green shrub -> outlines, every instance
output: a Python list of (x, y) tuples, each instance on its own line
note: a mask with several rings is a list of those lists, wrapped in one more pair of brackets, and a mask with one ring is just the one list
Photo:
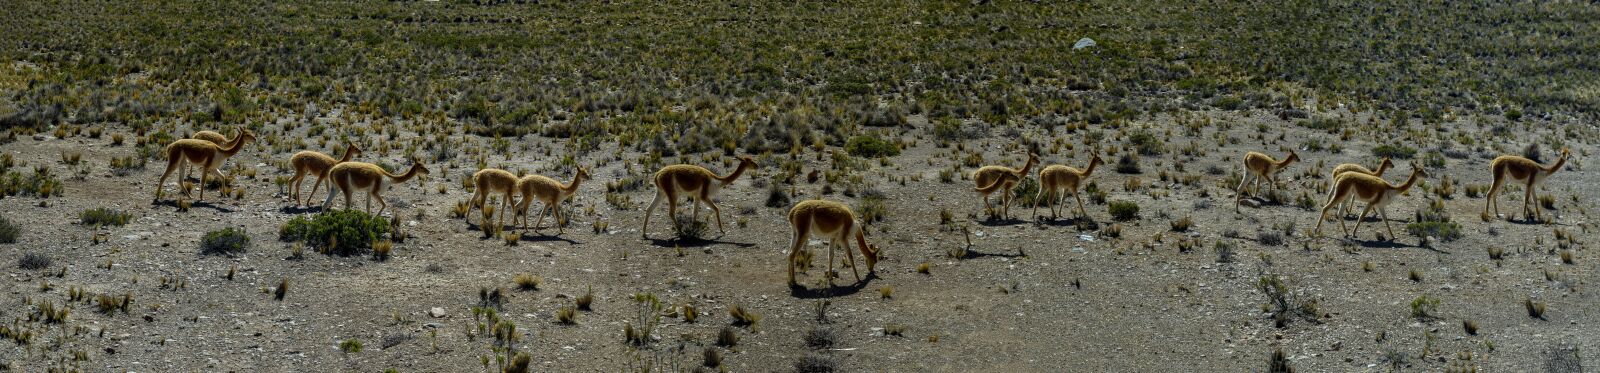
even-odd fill
[(200, 249), (202, 254), (233, 254), (245, 251), (250, 245), (251, 240), (248, 234), (242, 229), (233, 227), (212, 231), (205, 234), (200, 243)]
[(1413, 223), (1407, 224), (1406, 228), (1407, 232), (1419, 238), (1426, 237), (1434, 237), (1444, 241), (1452, 241), (1462, 237), (1461, 227), (1458, 223), (1446, 221), (1422, 221)]
[(1150, 156), (1162, 154), (1165, 150), (1163, 142), (1150, 132), (1143, 130), (1139, 130), (1129, 135), (1129, 143), (1137, 150), (1139, 154)]
[(352, 338), (341, 342), (339, 345), (340, 350), (346, 353), (356, 353), (361, 352), (364, 348), (362, 343), (358, 340)]
[(943, 118), (934, 123), (933, 132), (936, 139), (948, 141), (960, 140), (968, 138), (967, 133), (963, 130), (961, 120), (954, 118)]
[(15, 243), (21, 232), (21, 226), (3, 217), (0, 217), (0, 243)]
[(893, 143), (879, 138), (873, 135), (858, 135), (850, 138), (845, 145), (846, 151), (853, 156), (875, 158), (889, 156), (895, 156), (900, 154), (900, 149)]
[(381, 217), (354, 210), (335, 210), (308, 218), (304, 216), (298, 217), (285, 224), (280, 230), (280, 239), (287, 241), (305, 241), (327, 254), (337, 254), (343, 256), (360, 254), (370, 249), (372, 244), (386, 235), (389, 230), (388, 222)]
[(1115, 220), (1122, 221), (1132, 220), (1138, 217), (1139, 211), (1139, 206), (1135, 202), (1119, 200), (1109, 201), (1108, 209), (1110, 214)]
[(94, 209), (85, 210), (80, 213), (80, 220), (83, 225), (95, 226), (108, 225), (121, 226), (127, 224), (131, 219), (132, 215), (124, 211), (105, 208), (96, 208)]

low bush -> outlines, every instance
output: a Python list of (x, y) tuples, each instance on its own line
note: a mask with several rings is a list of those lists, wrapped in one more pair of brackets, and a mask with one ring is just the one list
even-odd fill
[(1115, 220), (1122, 221), (1132, 220), (1138, 217), (1139, 213), (1139, 207), (1137, 203), (1129, 201), (1117, 200), (1109, 201), (1108, 209), (1110, 214)]
[(900, 155), (900, 149), (892, 142), (881, 139), (874, 135), (859, 135), (850, 138), (845, 145), (846, 151), (853, 156), (874, 158)]
[(18, 261), (18, 268), (26, 270), (35, 270), (47, 268), (52, 264), (52, 260), (50, 257), (36, 253), (25, 253)]
[(80, 215), (80, 220), (82, 225), (97, 226), (106, 225), (121, 226), (126, 224), (131, 220), (132, 214), (123, 211), (105, 208), (98, 208), (81, 211)]
[(318, 214), (313, 217), (298, 217), (285, 224), (280, 230), (280, 239), (287, 241), (304, 241), (315, 247), (320, 248), (323, 253), (347, 256), (362, 253), (370, 249), (372, 244), (387, 234), (389, 230), (388, 222), (381, 217), (354, 210), (337, 210), (326, 213)]
[(0, 243), (15, 243), (21, 232), (21, 226), (3, 217), (0, 217)]
[(233, 254), (245, 251), (250, 245), (251, 241), (249, 236), (243, 229), (232, 227), (211, 231), (205, 234), (200, 243), (200, 249), (202, 254)]

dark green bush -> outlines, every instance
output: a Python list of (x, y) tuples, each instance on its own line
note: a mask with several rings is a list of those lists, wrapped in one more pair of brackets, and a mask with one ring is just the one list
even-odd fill
[(1219, 97), (1214, 100), (1212, 105), (1217, 108), (1224, 110), (1237, 110), (1244, 107), (1244, 103), (1243, 99), (1236, 96), (1230, 96), (1225, 96)]
[(1115, 220), (1122, 221), (1132, 220), (1138, 217), (1139, 211), (1139, 207), (1136, 202), (1119, 200), (1109, 201), (1108, 209), (1110, 214)]
[(251, 240), (248, 234), (243, 229), (232, 227), (223, 229), (212, 231), (205, 234), (200, 243), (200, 249), (202, 254), (233, 254), (245, 251), (250, 246)]
[(1120, 156), (1115, 166), (1115, 171), (1124, 174), (1139, 174), (1143, 172), (1139, 164), (1139, 156), (1130, 153)]
[(81, 224), (93, 226), (108, 225), (121, 226), (126, 224), (131, 219), (132, 215), (124, 211), (106, 208), (96, 208), (82, 211), (80, 217)]
[(853, 156), (875, 158), (889, 156), (895, 156), (900, 154), (900, 149), (894, 143), (879, 138), (874, 135), (858, 135), (850, 138), (845, 145), (846, 151)]
[(52, 261), (51, 257), (36, 253), (25, 253), (18, 261), (18, 267), (25, 270), (35, 270), (47, 268), (51, 265)]
[(354, 210), (335, 210), (308, 218), (304, 216), (298, 217), (285, 224), (280, 230), (280, 239), (287, 241), (305, 241), (325, 253), (346, 256), (364, 253), (371, 248), (372, 243), (384, 237), (389, 231), (388, 222), (381, 217)]

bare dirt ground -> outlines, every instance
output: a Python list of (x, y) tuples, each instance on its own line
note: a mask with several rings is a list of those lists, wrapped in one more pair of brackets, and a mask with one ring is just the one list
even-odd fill
[[(887, 218), (871, 225), (869, 239), (886, 250), (875, 274), (856, 284), (848, 268), (839, 267), (838, 288), (824, 292), (825, 251), (814, 241), (814, 267), (800, 277), (806, 291), (786, 287), (783, 258), (790, 238), (785, 207), (767, 208), (765, 182), (788, 155), (760, 156), (761, 166), (719, 193), (727, 234), (711, 229), (710, 241), (675, 241), (663, 207), (652, 220), (651, 240), (639, 237), (643, 211), (656, 191), (650, 186), (624, 193), (633, 205), (625, 210), (604, 201), (605, 183), (631, 174), (623, 166), (643, 155), (608, 144), (576, 159), (594, 175), (567, 208), (573, 213), (565, 233), (527, 231), (515, 246), (490, 238), (449, 211), (472, 194), (459, 181), (476, 170), (471, 155), (431, 167), (433, 175), (393, 187), (386, 196), (409, 236), (387, 261), (306, 253), (303, 259), (289, 259), (292, 243), (278, 241), (278, 226), (301, 214), (272, 181), (289, 153), (274, 154), (258, 142), (228, 161), (260, 172), (234, 183), (247, 191), (242, 200), (213, 198), (187, 212), (150, 201), (162, 166), (155, 163), (128, 176), (112, 176), (106, 162), (134, 151), (105, 139), (24, 137), (0, 147), (22, 164), (63, 168), (60, 153), (81, 151), (90, 171), (82, 180), (62, 172), (65, 196), (0, 198), (0, 214), (24, 227), (18, 243), (0, 245), (5, 259), (38, 252), (54, 260), (46, 270), (25, 270), (6, 262), (0, 317), (15, 329), (33, 331), (32, 343), (0, 343), (0, 361), (21, 372), (64, 366), (90, 371), (466, 371), (497, 367), (494, 337), (478, 330), (479, 289), (504, 289), (499, 315), (516, 324), (514, 351), (528, 353), (538, 371), (611, 371), (641, 364), (701, 366), (703, 349), (722, 351), (726, 371), (789, 371), (809, 355), (850, 371), (1262, 371), (1276, 347), (1301, 371), (1433, 371), (1473, 364), (1483, 371), (1541, 371), (1600, 349), (1600, 300), (1592, 288), (1600, 260), (1589, 250), (1597, 177), (1585, 169), (1594, 145), (1566, 135), (1565, 128), (1595, 131), (1590, 124), (1540, 122), (1517, 124), (1460, 120), (1437, 128), (1361, 129), (1351, 142), (1258, 112), (1203, 112), (1215, 123), (1192, 132), (1165, 115), (1134, 121), (1120, 129), (1092, 127), (1110, 136), (1093, 147), (1104, 150), (1129, 129), (1145, 128), (1166, 144), (1164, 154), (1141, 157), (1142, 174), (1115, 173), (1115, 155), (1090, 178), (1111, 199), (1138, 203), (1139, 218), (1116, 223), (1103, 203), (1089, 203), (1087, 219), (1073, 220), (1070, 202), (1060, 220), (1033, 219), (1027, 205), (1012, 205), (1010, 220), (984, 220), (970, 180), (940, 181), (939, 173), (977, 150), (987, 164), (1020, 165), (1025, 153), (1017, 137), (1040, 143), (1043, 164), (1086, 165), (1090, 152), (1082, 131), (1074, 133), (998, 129), (957, 149), (936, 147), (923, 120), (894, 132), (914, 145), (858, 174), (887, 197)], [(1376, 164), (1373, 147), (1394, 142), (1426, 151), (1461, 135), (1500, 147), (1456, 145), (1462, 153), (1388, 208), (1399, 237), (1380, 241), (1383, 223), (1369, 220), (1355, 239), (1342, 239), (1337, 222), (1329, 219), (1320, 238), (1307, 236), (1317, 212), (1294, 206), (1293, 198), (1307, 192), (1319, 208), (1326, 197), (1326, 172), (1339, 163)], [(1574, 156), (1540, 193), (1555, 197), (1549, 225), (1526, 222), (1517, 212), (1522, 188), (1501, 193), (1501, 211), (1516, 221), (1478, 219), (1485, 199), (1458, 190), (1489, 183), (1488, 160), (1552, 137), (1565, 138)], [(1288, 201), (1233, 210), (1229, 181), (1246, 150), (1281, 155), (1295, 147), (1303, 159), (1278, 176)], [(1434, 196), (1430, 188), (1446, 175), (1462, 186), (1442, 204), (1463, 237), (1423, 246), (1403, 228)], [(487, 165), (523, 168), (567, 182), (572, 172), (557, 166), (563, 142), (531, 135), (512, 142), (509, 160), (496, 154)], [(701, 318), (663, 317), (650, 346), (638, 350), (624, 343), (624, 325), (637, 317), (635, 293), (652, 293), (670, 306), (694, 305)], [(1315, 302), (1315, 312), (1277, 327), (1258, 282), (1263, 275), (1280, 275), (1291, 293)], [(254, 240), (247, 252), (232, 257), (200, 254), (197, 243), (206, 231), (243, 227)], [(80, 211), (100, 206), (126, 210), (135, 217), (125, 226), (96, 229), (77, 224)], [(131, 312), (99, 313), (90, 301), (69, 301), (74, 287), (93, 294), (132, 295)], [(763, 317), (755, 325), (734, 327), (739, 343), (728, 348), (714, 346), (735, 304)], [(569, 326), (555, 321), (557, 311), (591, 290), (595, 303)], [(824, 182), (799, 181), (794, 199), (825, 198), (857, 203), (843, 191), (823, 196)], [(29, 322), (39, 303), (72, 308), (64, 324)], [(362, 161), (410, 165), (400, 152), (374, 152), (378, 139), (366, 139)], [(808, 171), (830, 169), (832, 161), (810, 150), (796, 157)], [(511, 281), (520, 272), (544, 278), (539, 291), (520, 291)], [(1432, 317), (1415, 317), (1411, 303), (1423, 295), (1439, 301)], [(811, 330), (831, 331), (831, 347), (810, 348), (804, 336)], [(1398, 184), (1413, 167), (1399, 159), (1385, 178)], [(1547, 305), (1543, 319), (1529, 317), (1524, 304), (1529, 300)], [(1305, 148), (1312, 139), (1343, 146), (1340, 152)], [(1187, 216), (1195, 223), (1188, 232), (1174, 232), (1169, 223)], [(967, 225), (972, 246), (962, 259), (950, 255), (967, 244), (959, 225)], [(705, 165), (719, 174), (731, 170), (731, 156)], [(361, 352), (343, 352), (339, 344), (352, 338), (365, 345)], [(1486, 136), (1496, 124), (1510, 127), (1510, 139)], [(1219, 262), (1218, 244), (1235, 248), (1232, 262)], [(450, 137), (479, 145), (491, 140), (457, 133)], [(290, 286), (283, 301), (271, 293), (285, 279)], [(956, 217), (950, 227), (939, 223), (945, 208)], [(1278, 246), (1263, 236), (1288, 230)], [(1504, 249), (1504, 260), (1490, 260), (1490, 247)], [(597, 220), (610, 224), (606, 234), (590, 229)], [(1179, 174), (1199, 177), (1191, 186), (1176, 181)], [(817, 319), (818, 302), (826, 302), (825, 323)], [(1547, 162), (1558, 156), (1548, 144), (1542, 154)], [(1476, 335), (1464, 331), (1465, 320), (1477, 324)], [(1125, 188), (1131, 178), (1142, 180), (1137, 191)], [(1216, 137), (1237, 139), (1219, 148)], [(1056, 140), (1076, 147), (1050, 149)], [(1177, 150), (1194, 143), (1194, 156)], [(130, 131), (112, 124), (107, 133)]]

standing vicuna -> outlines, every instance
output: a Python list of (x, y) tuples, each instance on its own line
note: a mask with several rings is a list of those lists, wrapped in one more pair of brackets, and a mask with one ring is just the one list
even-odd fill
[[(488, 196), (492, 194), (500, 194), (502, 198), (497, 226), (504, 226), (504, 217), (514, 202), (512, 197), (517, 190), (518, 178), (510, 172), (502, 169), (485, 168), (473, 174), (474, 188), (474, 193), (469, 202), (465, 219), (470, 223), (471, 210), (475, 207), (485, 208), (488, 212), (487, 206), (483, 206)], [(486, 225), (488, 216), (480, 217), (480, 228)]]
[[(522, 219), (521, 224), (525, 227), (527, 211), (533, 200), (537, 199), (544, 203), (546, 209), (550, 209), (558, 229), (558, 234), (564, 233), (563, 221), (565, 216), (561, 213), (560, 204), (565, 200), (573, 197), (578, 190), (581, 183), (590, 178), (588, 171), (583, 168), (578, 168), (571, 182), (564, 185), (551, 178), (541, 175), (534, 174), (525, 176), (516, 182), (516, 188), (521, 196), (521, 200), (516, 207), (516, 216)], [(539, 218), (533, 226), (533, 230), (538, 230), (545, 215), (541, 209)], [(513, 224), (517, 224), (518, 220), (514, 218)]]
[(303, 206), (300, 190), (304, 179), (308, 174), (317, 176), (311, 191), (319, 190), (321, 185), (325, 180), (329, 171), (334, 165), (351, 160), (356, 155), (363, 151), (353, 142), (347, 144), (347, 148), (341, 157), (337, 159), (323, 153), (309, 150), (298, 152), (291, 156), (290, 162), (296, 173), (289, 181), (293, 184), (292, 197), (296, 202), (295, 207)]
[[(653, 175), (653, 180), (659, 192), (647, 210), (641, 235), (647, 238), (650, 215), (663, 199), (667, 200), (669, 207), (669, 218), (677, 226), (676, 212), (678, 201), (682, 196), (687, 196), (697, 204), (703, 203), (714, 211), (719, 231), (725, 233), (720, 215), (720, 210), (712, 200), (712, 196), (721, 188), (732, 183), (747, 170), (757, 166), (755, 161), (747, 156), (740, 156), (737, 168), (727, 176), (718, 176), (703, 167), (684, 164), (665, 166)], [(698, 220), (698, 205), (694, 209), (693, 218)]]
[[(213, 143), (222, 148), (227, 148), (236, 142), (246, 138), (245, 134), (249, 134), (250, 138), (254, 140), (254, 133), (240, 126), (237, 130), (239, 134), (231, 139), (225, 138), (221, 133), (207, 130), (198, 131), (188, 138), (208, 141)], [(210, 173), (215, 179), (222, 180), (223, 176), (219, 170), (211, 170)]]
[[(1352, 163), (1346, 163), (1337, 165), (1332, 171), (1330, 179), (1330, 196), (1333, 192), (1334, 182), (1340, 176), (1349, 172), (1356, 172), (1381, 177), (1386, 171), (1394, 166), (1390, 157), (1384, 157), (1377, 168), (1373, 170), (1368, 169), (1361, 165)], [(1355, 201), (1354, 199), (1348, 199), (1345, 204), (1341, 204), (1337, 212), (1338, 216), (1342, 219), (1346, 214), (1349, 209), (1353, 208)]]
[(1094, 155), (1086, 168), (1079, 169), (1063, 165), (1053, 165), (1045, 167), (1039, 172), (1039, 180), (1041, 187), (1035, 199), (1035, 204), (1033, 210), (1034, 219), (1038, 219), (1037, 210), (1038, 205), (1048, 197), (1049, 206), (1053, 219), (1059, 216), (1057, 209), (1061, 191), (1064, 190), (1071, 194), (1076, 200), (1080, 216), (1087, 216), (1078, 190), (1081, 185), (1103, 161), (1098, 155)]
[[(1002, 183), (998, 191), (1002, 192), (1001, 199), (1002, 205), (1001, 218), (1009, 218), (1009, 205), (1013, 199), (1012, 192), (1013, 188), (1026, 178), (1033, 166), (1039, 162), (1036, 154), (1028, 153), (1028, 159), (1020, 170), (1004, 166), (992, 165), (981, 167), (972, 174), (975, 186), (981, 189), (1000, 179), (1002, 174), (1010, 173), (1018, 176), (1013, 180), (1009, 180)], [(985, 208), (985, 212), (992, 212), (993, 208), (988, 199), (993, 190), (986, 192), (982, 190), (978, 190)]]
[(1499, 215), (1496, 197), (1507, 178), (1525, 183), (1526, 187), (1523, 209), (1525, 216), (1529, 213), (1531, 204), (1532, 217), (1543, 222), (1542, 214), (1538, 205), (1534, 203), (1536, 195), (1536, 188), (1544, 183), (1549, 176), (1562, 168), (1570, 155), (1570, 149), (1563, 148), (1559, 159), (1549, 166), (1545, 166), (1525, 157), (1510, 155), (1499, 156), (1491, 162), (1490, 167), (1493, 174), (1493, 183), (1488, 193), (1483, 215), (1485, 220), (1489, 220), (1489, 213), (1492, 205), (1495, 217)]
[[(1235, 201), (1235, 210), (1239, 213), (1239, 204), (1248, 183), (1255, 189), (1255, 193), (1260, 194), (1259, 184), (1263, 181), (1268, 183), (1269, 189), (1276, 190), (1276, 183), (1275, 175), (1299, 159), (1298, 155), (1291, 149), (1286, 158), (1281, 161), (1276, 160), (1267, 154), (1252, 151), (1247, 153), (1243, 160), (1244, 172), (1240, 185), (1236, 188)], [(1252, 180), (1256, 183), (1251, 184)]]
[[(1376, 209), (1389, 232), (1389, 239), (1396, 237), (1386, 215), (1385, 207), (1427, 175), (1423, 169), (1413, 164), (1413, 171), (1406, 181), (1399, 185), (1392, 184), (1379, 177), (1368, 174), (1351, 172), (1340, 175), (1335, 181), (1333, 190), (1327, 202), (1322, 208), (1315, 231), (1320, 234), (1322, 225), (1329, 211), (1348, 198), (1357, 198), (1367, 204), (1364, 210), (1357, 218), (1357, 223), (1354, 231), (1346, 231), (1346, 235), (1353, 236), (1359, 231), (1359, 227), (1366, 215)], [(1341, 229), (1345, 227), (1344, 219), (1340, 218)]]
[(875, 266), (880, 257), (880, 250), (874, 245), (868, 244), (864, 236), (864, 226), (848, 206), (838, 202), (822, 200), (807, 200), (796, 204), (791, 210), (788, 216), (793, 232), (790, 251), (787, 256), (789, 286), (798, 287), (795, 277), (795, 264), (812, 234), (827, 237), (829, 254), (828, 259), (828, 271), (825, 276), (830, 287), (833, 283), (833, 252), (836, 247), (842, 247), (849, 258), (851, 268), (858, 284), (861, 279), (854, 260), (854, 254), (849, 251), (849, 239), (854, 239), (869, 268), (869, 277), (875, 270)]
[[(188, 164), (200, 165), (201, 178), (199, 199), (203, 199), (207, 176), (216, 171), (224, 161), (243, 150), (246, 143), (254, 140), (254, 135), (248, 131), (241, 130), (240, 136), (235, 138), (231, 145), (225, 148), (209, 141), (196, 139), (182, 139), (174, 141), (164, 149), (168, 157), (168, 164), (158, 183), (156, 197), (157, 201), (163, 193), (164, 182), (170, 175), (181, 164), (185, 166), (179, 176), (180, 188), (188, 175)], [(187, 195), (189, 191), (185, 187), (182, 193)]]
[(404, 173), (400, 175), (391, 174), (378, 165), (369, 163), (352, 161), (337, 164), (330, 169), (328, 178), (330, 179), (328, 196), (323, 205), (324, 210), (328, 209), (334, 198), (335, 188), (343, 194), (346, 204), (346, 210), (351, 208), (351, 203), (352, 192), (357, 189), (364, 189), (368, 191), (365, 211), (371, 214), (370, 205), (375, 198), (380, 205), (377, 215), (381, 215), (388, 205), (380, 195), (390, 184), (401, 183), (419, 175), (425, 175), (430, 172), (421, 161), (417, 161)]

